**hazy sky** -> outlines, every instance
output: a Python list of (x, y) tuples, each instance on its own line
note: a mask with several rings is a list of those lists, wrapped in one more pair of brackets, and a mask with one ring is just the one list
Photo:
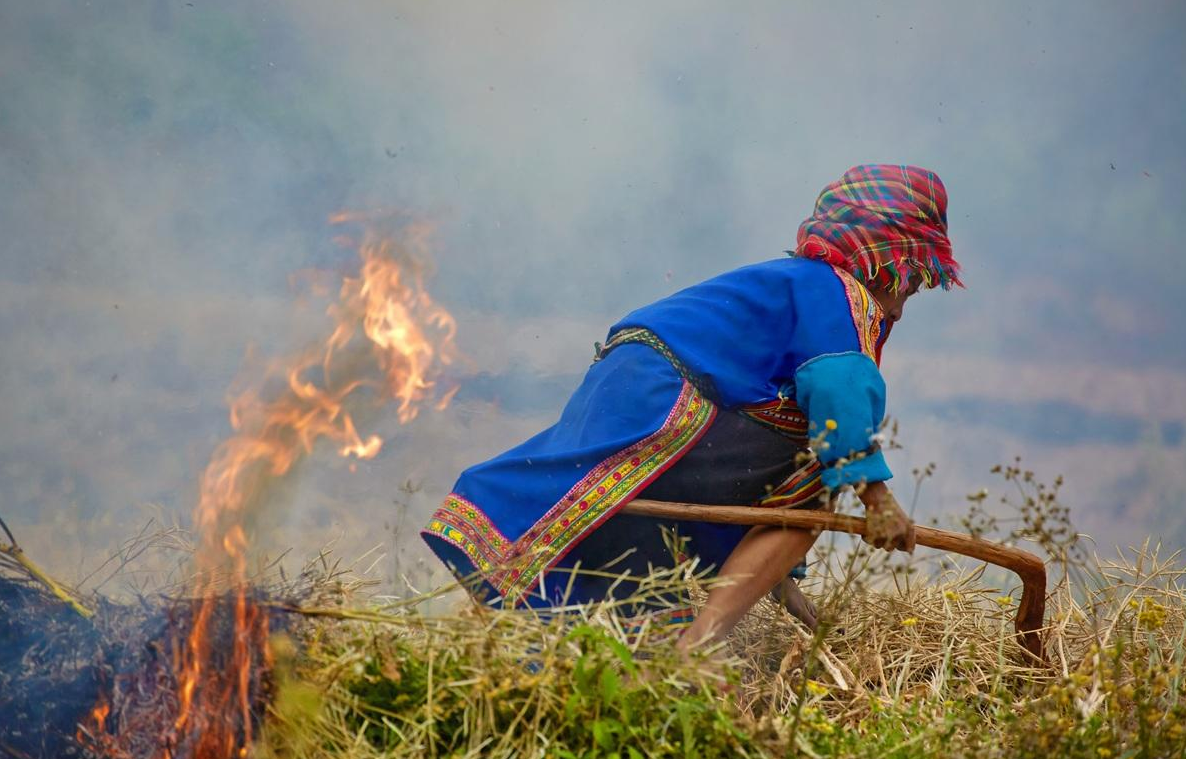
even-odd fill
[(890, 458), (907, 493), (910, 468), (934, 461), (939, 468), (919, 498), (920, 516), (960, 514), (966, 492), (999, 487), (988, 468), (1019, 454), (1045, 480), (1064, 473), (1074, 518), (1105, 547), (1155, 534), (1174, 547), (1186, 546), (1186, 274), (1179, 249), (1186, 238), (1186, 7), (1178, 2), (821, 3), (789, 2), (507, 3), (150, 1), (0, 2), (0, 336), (1, 514), (46, 553), (68, 546), (58, 565), (101, 553), (154, 510), (186, 516), (201, 468), (227, 428), (224, 397), (250, 343), (266, 354), (299, 344), (321, 328), (321, 318), (294, 297), (289, 275), (310, 268), (348, 271), (353, 256), (332, 243), (328, 215), (342, 208), (398, 208), (435, 226), (433, 293), (460, 318), (462, 392), (451, 409), (399, 429), (393, 417), (372, 422), (393, 444), (355, 474), (320, 456), (293, 482), (276, 533), (306, 546), (338, 535), (348, 550), (373, 543), (382, 524), (410, 563), (422, 557), (416, 540), (404, 543), (463, 467), (510, 446), (554, 419), (608, 325), (632, 308), (732, 267), (783, 255), (820, 188), (857, 162), (907, 162), (935, 169), (948, 186), (950, 231), (969, 289), (913, 299), (885, 354), (890, 413), (900, 420), (904, 447)]

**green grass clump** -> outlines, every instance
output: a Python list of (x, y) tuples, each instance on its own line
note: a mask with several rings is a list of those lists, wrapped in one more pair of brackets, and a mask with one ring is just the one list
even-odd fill
[(697, 683), (676, 678), (644, 679), (634, 652), (610, 631), (585, 621), (564, 632), (556, 631), (547, 652), (536, 654), (520, 650), (522, 658), (491, 654), (491, 640), (461, 646), (454, 630), (452, 644), (424, 657), (425, 639), (374, 639), (358, 648), (356, 639), (343, 650), (366, 652), (363, 661), (342, 678), (343, 697), (353, 706), (346, 723), (377, 752), (418, 751), (428, 755), (513, 754), (535, 750), (559, 757), (642, 756), (637, 747), (646, 747), (647, 756), (754, 756), (754, 743), (719, 704), (703, 673), (695, 672)]
[(631, 626), (603, 607), (593, 617), (584, 609), (546, 619), (519, 613), (479, 611), (443, 618), (426, 618), (410, 611), (343, 622), (314, 634), (291, 682), (307, 679), (320, 684), (323, 700), (318, 714), (277, 712), (271, 727), (275, 755), (339, 757), (420, 756), (548, 756), (585, 759), (595, 757), (756, 757), (766, 755), (762, 741), (750, 733), (740, 710), (719, 697), (731, 684), (721, 662), (699, 656), (685, 662), (675, 654), (673, 630)]

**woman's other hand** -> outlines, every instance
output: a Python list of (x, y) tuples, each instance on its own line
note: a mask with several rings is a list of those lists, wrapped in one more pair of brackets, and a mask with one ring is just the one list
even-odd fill
[(818, 625), (817, 610), (815, 606), (802, 592), (796, 580), (790, 577), (786, 577), (770, 592), (774, 599), (789, 613), (800, 621), (811, 630), (815, 631)]

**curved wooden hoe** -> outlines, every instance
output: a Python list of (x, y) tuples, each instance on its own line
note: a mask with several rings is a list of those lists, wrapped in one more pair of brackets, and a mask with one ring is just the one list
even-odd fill
[[(1023, 590), (1015, 621), (1015, 627), (1022, 646), (1040, 661), (1044, 661), (1043, 646), (1039, 631), (1043, 625), (1046, 596), (1046, 576), (1044, 563), (1036, 556), (1023, 550), (964, 534), (916, 525), (916, 544), (955, 553), (1006, 568), (1016, 573), (1022, 581)], [(662, 518), (730, 524), (783, 526), (864, 535), (867, 522), (861, 518), (824, 512), (737, 506), (715, 506), (639, 499), (625, 505), (621, 513)]]

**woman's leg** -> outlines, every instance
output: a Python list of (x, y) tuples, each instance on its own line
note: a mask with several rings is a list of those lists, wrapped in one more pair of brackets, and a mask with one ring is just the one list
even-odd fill
[(817, 539), (811, 530), (759, 526), (751, 529), (741, 540), (724, 563), (700, 613), (678, 642), (681, 649), (707, 642), (717, 642), (727, 635), (750, 608), (787, 576), (791, 569), (801, 561)]

